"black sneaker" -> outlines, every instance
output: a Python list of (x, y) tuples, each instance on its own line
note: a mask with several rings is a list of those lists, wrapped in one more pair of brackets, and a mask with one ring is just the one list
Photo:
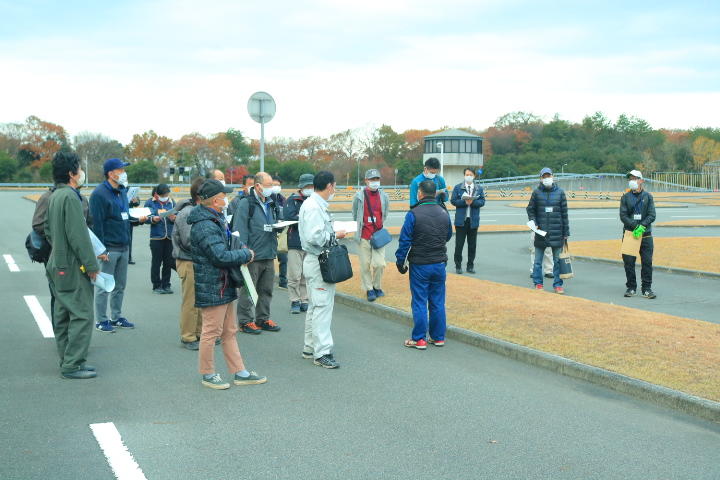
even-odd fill
[(273, 320), (269, 319), (267, 321), (258, 323), (257, 325), (263, 330), (276, 332), (281, 330), (281, 327), (276, 324)]
[(553, 279), (554, 277), (555, 276), (551, 273), (548, 273), (544, 274), (544, 277), (549, 279)]
[(625, 293), (624, 296), (625, 297), (631, 297), (636, 295), (636, 291), (633, 289), (628, 288)]
[(466, 268), (466, 272), (470, 274), (474, 274), (476, 273), (473, 266), (469, 266)]
[(155, 294), (166, 294), (165, 289), (159, 287), (157, 288), (153, 288), (152, 292)]
[(288, 289), (287, 282), (281, 282), (278, 284), (278, 288), (283, 290), (287, 290)]
[(244, 333), (257, 335), (262, 333), (262, 330), (253, 322), (248, 322), (250, 323), (242, 324), (241, 327), (241, 331)]
[(463, 270), (461, 268), (457, 267), (456, 268), (456, 274), (462, 274), (463, 272)]
[(298, 301), (293, 301), (292, 303), (291, 301), (291, 306), (290, 310), (291, 314), (299, 314), (301, 313), (301, 309), (300, 302)]
[(314, 357), (313, 352), (303, 350), (301, 355), (303, 359), (313, 359)]
[(163, 289), (163, 293), (166, 294), (172, 294), (174, 293), (172, 289), (169, 287), (167, 287)]
[(654, 299), (656, 298), (656, 294), (650, 289), (646, 290), (645, 289), (642, 293), (642, 296), (649, 299)]
[(199, 350), (199, 341), (193, 341), (189, 342), (181, 341), (181, 344), (183, 348), (196, 351)]
[(301, 312), (307, 312), (309, 306), (307, 302), (301, 302), (300, 307)]
[(331, 369), (335, 369), (339, 367), (339, 365), (330, 354), (326, 354), (319, 358), (313, 360), (313, 364), (324, 368)]

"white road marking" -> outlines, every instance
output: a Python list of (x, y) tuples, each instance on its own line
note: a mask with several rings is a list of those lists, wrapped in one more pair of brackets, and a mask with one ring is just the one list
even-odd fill
[(714, 215), (700, 215), (690, 216), (687, 215), (683, 216), (671, 216), (671, 218), (701, 218), (714, 217)]
[(619, 218), (613, 217), (586, 217), (582, 218), (572, 217), (573, 220), (613, 220), (617, 219), (619, 222)]
[(8, 266), (9, 270), (12, 272), (19, 272), (20, 270), (18, 266), (12, 256), (12, 255), (8, 254), (4, 254), (3, 257)]
[(139, 466), (135, 461), (132, 455), (124, 444), (118, 431), (112, 422), (91, 424), (90, 427), (108, 462), (118, 480), (147, 480)]
[(51, 322), (35, 295), (26, 295), (24, 299), (33, 316), (40, 331), (44, 338), (54, 338), (54, 334)]

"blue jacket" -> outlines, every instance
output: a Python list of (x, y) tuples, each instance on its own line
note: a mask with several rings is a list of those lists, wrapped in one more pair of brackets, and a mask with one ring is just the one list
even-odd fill
[(107, 180), (95, 187), (90, 197), (90, 210), (93, 220), (92, 230), (101, 242), (108, 248), (112, 247), (121, 248), (129, 245), (129, 222), (130, 218), (128, 214), (129, 208), (126, 189), (122, 186), (118, 189), (113, 188)]
[[(171, 239), (174, 226), (174, 221), (172, 221), (167, 217), (162, 217), (158, 223), (153, 223), (150, 217), (147, 223), (151, 223), (150, 238), (158, 240), (161, 239)], [(175, 206), (175, 202), (171, 199), (164, 203), (151, 198), (146, 201), (144, 206), (151, 209), (152, 215), (150, 216), (160, 216), (159, 210), (171, 211)]]
[[(466, 191), (464, 182), (454, 186), (451, 198), (451, 204), (456, 207), (454, 225), (457, 226), (463, 226), (467, 215), (467, 210), (468, 206), (462, 196)], [(470, 206), (470, 228), (474, 229), (479, 227), (480, 219), (480, 208), (484, 206), (485, 202), (485, 198), (483, 188), (475, 183), (473, 190), (473, 201)]]
[[(419, 185), (419, 183), (427, 179), (422, 172), (410, 183), (410, 207), (414, 206), (418, 203), (417, 196)], [(447, 188), (444, 178), (438, 175), (437, 175), (432, 179), (435, 184), (438, 192)], [(442, 192), (437, 195), (437, 199), (441, 204), (447, 202), (448, 196), (447, 192)]]
[(411, 264), (430, 264), (447, 262), (446, 243), (453, 237), (452, 224), (448, 212), (433, 199), (429, 197), (424, 199), (407, 213), (401, 230), (398, 248), (395, 253), (397, 262), (402, 264), (407, 256)]

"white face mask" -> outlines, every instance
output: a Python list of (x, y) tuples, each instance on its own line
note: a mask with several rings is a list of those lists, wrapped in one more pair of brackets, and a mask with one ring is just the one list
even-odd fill
[(467, 175), (463, 178), (465, 178), (466, 183), (470, 183), (473, 182), (474, 178), (474, 176)]
[(368, 185), (370, 190), (375, 191), (379, 189), (381, 182), (379, 181), (370, 181)]
[(274, 192), (274, 187), (267, 187), (269, 188), (262, 187), (262, 193), (263, 197), (267, 198), (271, 196)]
[(224, 187), (226, 184), (227, 183), (223, 180), (220, 180), (220, 182)]
[(227, 209), (229, 205), (229, 201), (227, 196), (223, 198), (224, 205), (223, 210)]
[(84, 171), (82, 169), (80, 172), (80, 175), (76, 181), (76, 183), (78, 187), (83, 186), (86, 180), (86, 175)]
[(314, 189), (303, 189), (301, 192), (303, 196), (308, 197), (314, 192)]
[(159, 201), (163, 203), (167, 202), (169, 200), (169, 196), (165, 196), (167, 197), (159, 197)]
[(117, 181), (117, 183), (125, 187), (129, 186), (128, 185), (128, 179), (127, 174), (126, 172), (122, 172), (118, 177), (116, 181)]
[(282, 190), (282, 187), (278, 185), (276, 185), (272, 187), (273, 189), (273, 193), (278, 194), (280, 194)]
[(542, 183), (544, 186), (549, 187), (553, 185), (553, 178), (551, 177), (547, 177), (542, 179)]
[(630, 180), (628, 183), (629, 188), (632, 190), (636, 190), (639, 188), (639, 184), (637, 180)]
[(437, 176), (435, 175), (437, 174), (433, 173), (424, 172), (424, 176), (428, 179), (433, 179)]

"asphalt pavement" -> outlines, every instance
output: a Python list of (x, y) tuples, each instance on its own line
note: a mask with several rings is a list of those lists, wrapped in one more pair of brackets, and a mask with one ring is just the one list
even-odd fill
[[(22, 296), (34, 294), (49, 312), (49, 297), (42, 266), (28, 261), (23, 245), (34, 206), (16, 194), (0, 193), (4, 205), (3, 224), (10, 226), (0, 240), (0, 253), (13, 256), (19, 272), (0, 264), (0, 284), (5, 311), (0, 324), (0, 334), (6, 340), (2, 355), (0, 442), (0, 479), (115, 479), (89, 425), (111, 421), (147, 479), (383, 478), (518, 479), (719, 479), (720, 426), (670, 411), (579, 381), (457, 343), (421, 352), (402, 347), (408, 328), (338, 304), (334, 318), (335, 354), (342, 367), (330, 372), (301, 359), (303, 316), (289, 314), (286, 293), (276, 288), (272, 316), (282, 327), (282, 332), (237, 337), (248, 367), (269, 378), (268, 384), (215, 391), (200, 386), (196, 353), (179, 348), (178, 328), (179, 296), (151, 294), (147, 229), (135, 230), (135, 265), (130, 267), (124, 312), (138, 327), (113, 334), (94, 333), (88, 361), (98, 367), (98, 378), (81, 382), (60, 379), (53, 339), (42, 336)], [(218, 371), (228, 376), (218, 348)], [(173, 275), (173, 286), (179, 291), (179, 280)]]

